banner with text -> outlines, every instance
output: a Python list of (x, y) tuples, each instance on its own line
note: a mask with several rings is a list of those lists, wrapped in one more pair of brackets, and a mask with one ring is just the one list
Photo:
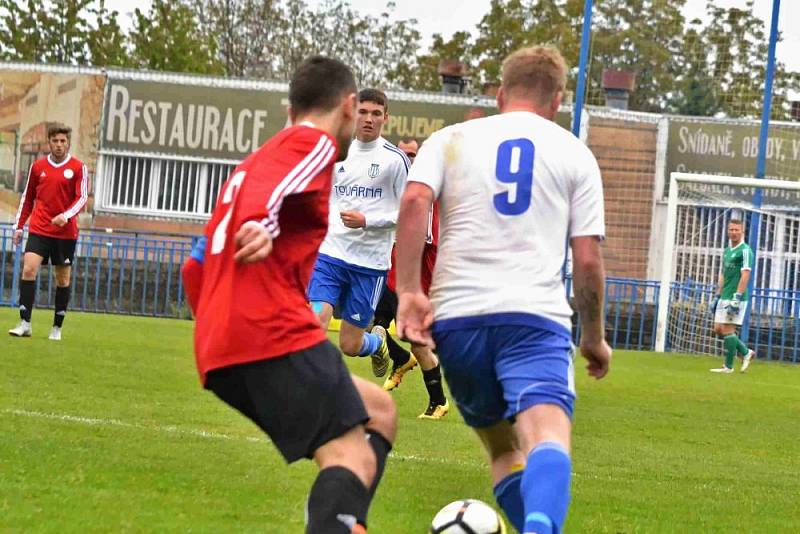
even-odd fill
[[(109, 78), (104, 107), (104, 123), (102, 127), (102, 149), (232, 160), (241, 160), (287, 124), (288, 94), (278, 91), (197, 86), (149, 81), (115, 79)], [(422, 141), (434, 132), (450, 124), (495, 113), (496, 109), (479, 105), (401, 101), (396, 100), (389, 103), (389, 116), (382, 135), (394, 143), (407, 136)], [(570, 118), (569, 113), (558, 113), (557, 122), (568, 128)]]
[[(732, 123), (720, 121), (701, 121), (680, 117), (670, 117), (666, 164), (665, 196), (671, 172), (684, 172), (751, 177), (755, 175), (758, 150), (760, 125), (755, 120), (752, 124)], [(790, 180), (800, 180), (800, 123), (796, 126), (783, 123), (770, 126), (766, 152), (766, 178)]]

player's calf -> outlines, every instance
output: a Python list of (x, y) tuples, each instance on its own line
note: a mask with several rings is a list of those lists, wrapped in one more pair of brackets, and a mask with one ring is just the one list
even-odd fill
[(326, 443), (315, 451), (314, 458), (321, 469), (311, 489), (308, 500), (308, 521), (306, 533), (350, 533), (366, 527), (368, 509), (371, 498), (370, 487), (375, 483), (377, 463), (365, 438), (364, 427), (360, 425), (351, 429), (344, 434)]
[(353, 380), (366, 407), (370, 419), (366, 426), (369, 444), (373, 451), (377, 463), (375, 478), (370, 488), (370, 493), (374, 495), (383, 473), (385, 466), (386, 460), (396, 437), (397, 423), (397, 416), (396, 407), (390, 395), (374, 384), (354, 375)]

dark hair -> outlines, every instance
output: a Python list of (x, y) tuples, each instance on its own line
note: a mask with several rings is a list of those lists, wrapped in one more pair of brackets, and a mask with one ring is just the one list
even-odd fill
[(729, 220), (729, 224), (733, 224), (743, 226), (743, 221), (740, 219), (736, 218), (732, 218)]
[(47, 138), (48, 140), (57, 135), (62, 134), (66, 135), (69, 140), (71, 137), (72, 128), (61, 123), (54, 123), (49, 126), (47, 132)]
[(373, 88), (367, 88), (361, 90), (358, 95), (358, 102), (373, 102), (384, 107), (384, 113), (388, 110), (388, 99), (384, 92)]
[(350, 68), (339, 60), (318, 55), (307, 58), (297, 67), (290, 82), (289, 93), (290, 105), (296, 114), (301, 115), (314, 110), (329, 111), (337, 105), (342, 96), (357, 91), (356, 81)]

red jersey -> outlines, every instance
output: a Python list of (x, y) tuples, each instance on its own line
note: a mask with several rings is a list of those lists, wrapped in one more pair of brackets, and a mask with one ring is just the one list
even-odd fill
[[(79, 160), (67, 154), (65, 160), (57, 164), (53, 163), (49, 156), (35, 161), (30, 168), (26, 186), (21, 199), (13, 229), (22, 229), (30, 216), (29, 233), (60, 239), (76, 240), (78, 236), (77, 216), (88, 200), (88, 173), (85, 165)], [(51, 223), (52, 219), (62, 213), (67, 219), (67, 223), (62, 228)]]
[[(337, 142), (325, 132), (309, 126), (299, 125), (281, 131), (239, 165), (221, 189), (218, 201), (206, 229), (207, 243), (202, 272), (202, 284), (196, 309), (195, 344), (196, 361), (203, 383), (207, 372), (222, 367), (284, 356), (320, 343), (327, 337), (306, 299), (306, 291), (319, 247), (327, 232), (333, 166), (338, 150)], [(234, 236), (243, 224), (250, 221), (257, 221), (266, 226), (273, 236), (272, 251), (262, 262), (247, 264), (234, 262)]]
[[(421, 285), (425, 294), (428, 294), (432, 281), (433, 271), (435, 264), (437, 254), (439, 235), (439, 207), (438, 202), (434, 202), (433, 207), (429, 214), (427, 238), (425, 247), (423, 253), (421, 271)], [(391, 261), (392, 266), (387, 276), (387, 286), (391, 291), (396, 292), (396, 247), (393, 247)]]

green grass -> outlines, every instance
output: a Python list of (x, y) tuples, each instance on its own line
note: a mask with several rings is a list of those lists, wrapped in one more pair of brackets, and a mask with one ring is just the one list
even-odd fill
[[(34, 339), (0, 338), (0, 530), (48, 532), (97, 531), (302, 532), (303, 504), (316, 469), (307, 461), (288, 467), (255, 427), (199, 387), (191, 354), (191, 322), (70, 313), (61, 344), (46, 340), (51, 311), (35, 311)], [(609, 378), (596, 383), (579, 373), (575, 428), (573, 496), (567, 532), (800, 532), (798, 505), (800, 462), (800, 367), (755, 362), (749, 374), (718, 375), (707, 372), (719, 360), (618, 351)], [(427, 400), (417, 371), (413, 372), (394, 395), (401, 416), (398, 440), (370, 516), (371, 533), (423, 533), (438, 508), (457, 498), (474, 497), (494, 504), (484, 457), (476, 439), (454, 412), (439, 423), (415, 419)], [(10, 328), (17, 321), (14, 309), (0, 309), (0, 323)], [(365, 376), (369, 371), (368, 361), (348, 361), (354, 371)]]

